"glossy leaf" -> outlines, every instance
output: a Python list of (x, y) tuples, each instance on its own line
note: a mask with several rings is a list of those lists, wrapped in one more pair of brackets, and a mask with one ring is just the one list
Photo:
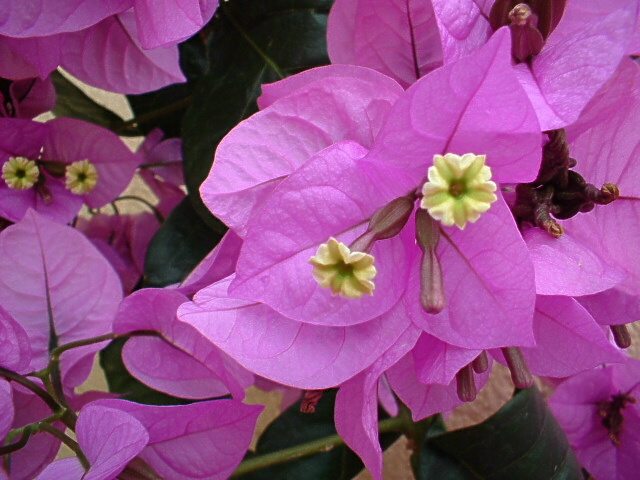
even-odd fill
[[(125, 121), (122, 118), (111, 110), (97, 103), (69, 80), (64, 75), (59, 72), (53, 72), (52, 77), (56, 93), (56, 103), (53, 109), (53, 113), (58, 117), (71, 117), (90, 122), (114, 131)], [(119, 134), (140, 134), (134, 131), (126, 132), (118, 131)]]
[(581, 469), (564, 433), (553, 416), (540, 392), (533, 387), (519, 392), (500, 411), (481, 424), (463, 429), (435, 436), (429, 439), (426, 444), (431, 450), (430, 455), (441, 455), (452, 459), (464, 467), (466, 476), (460, 477), (487, 480), (512, 480), (516, 478), (522, 480), (583, 480)]
[(227, 229), (218, 221), (217, 230), (212, 230), (195, 211), (187, 196), (172, 212), (150, 242), (145, 261), (145, 285), (151, 287), (162, 287), (181, 282), (188, 274), (214, 247), (221, 239)]
[(261, 84), (271, 82), (305, 69), (328, 63), (325, 38), (327, 15), (331, 2), (327, 0), (297, 0), (293, 1), (269, 0), (257, 3), (249, 0), (240, 0), (222, 4), (217, 16), (211, 24), (213, 33), (210, 39), (210, 70), (199, 82), (194, 94), (198, 101), (191, 106), (184, 118), (183, 129), (185, 164), (185, 180), (200, 215), (210, 220), (211, 216), (195, 194), (211, 168), (214, 152), (220, 140), (235, 126), (257, 110), (255, 101), (259, 94)]
[[(334, 424), (334, 414), (335, 390), (325, 390), (314, 413), (300, 413), (300, 401), (296, 402), (269, 425), (259, 439), (255, 453), (250, 454), (247, 459), (337, 434)], [(307, 480), (350, 480), (363, 468), (362, 462), (348, 447), (341, 445), (324, 452), (286, 462), (237, 477), (243, 480), (270, 480), (276, 478), (288, 478), (292, 479), (303, 478)], [(382, 444), (387, 447), (397, 439), (399, 435), (392, 433), (382, 435)]]
[(198, 35), (178, 45), (180, 53), (180, 67), (187, 79), (187, 83), (174, 84), (151, 92), (135, 95), (127, 95), (127, 99), (133, 111), (138, 128), (146, 135), (150, 133), (154, 128), (161, 128), (167, 138), (181, 136), (181, 124), (184, 115), (193, 98), (193, 91), (198, 79), (206, 73), (209, 67), (206, 44), (202, 37)]

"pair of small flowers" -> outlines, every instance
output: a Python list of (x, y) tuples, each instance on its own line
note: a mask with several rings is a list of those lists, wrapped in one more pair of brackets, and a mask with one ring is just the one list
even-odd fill
[[(40, 176), (40, 170), (35, 161), (22, 157), (12, 157), (2, 166), (2, 177), (8, 187), (17, 190), (26, 190), (35, 186)], [(73, 193), (79, 195), (88, 193), (95, 188), (98, 180), (98, 173), (96, 168), (92, 165), (88, 159), (74, 162), (65, 167), (65, 187)]]
[[(434, 165), (428, 169), (428, 181), (423, 186), (420, 207), (426, 209), (433, 218), (440, 221), (446, 226), (456, 225), (462, 230), (468, 222), (476, 222), (497, 198), (494, 193), (497, 187), (491, 180), (491, 169), (485, 165), (486, 156), (469, 153), (462, 156), (449, 153), (434, 156)], [(360, 298), (364, 293), (372, 295), (375, 285), (372, 281), (377, 273), (372, 255), (359, 251), (353, 252), (344, 244), (331, 237), (327, 244), (322, 244), (317, 253), (309, 261), (314, 267), (313, 274), (319, 285), (324, 288), (330, 288), (333, 294), (348, 298)], [(412, 203), (407, 200), (391, 207), (398, 212), (389, 211), (387, 215), (393, 219), (388, 227), (395, 227), (399, 231), (408, 219), (412, 209)], [(370, 230), (379, 229), (379, 220), (375, 214), (370, 223)], [(443, 302), (439, 302), (442, 310), (444, 306)], [(387, 213), (381, 210), (377, 215)], [(377, 239), (384, 238), (378, 234)]]

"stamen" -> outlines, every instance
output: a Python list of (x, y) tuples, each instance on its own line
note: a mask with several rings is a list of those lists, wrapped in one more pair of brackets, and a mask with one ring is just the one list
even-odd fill
[(416, 240), (423, 252), (420, 268), (421, 280), (421, 289), (420, 298), (423, 309), (430, 314), (436, 314), (441, 312), (446, 306), (446, 296), (444, 290), (444, 283), (441, 265), (436, 250), (440, 237), (439, 225), (433, 219), (425, 210), (419, 209), (416, 213)]
[(518, 347), (506, 347), (501, 349), (502, 352), (505, 358), (510, 371), (512, 380), (516, 388), (521, 389), (530, 387), (533, 383), (533, 377), (529, 370), (521, 351)]
[(477, 388), (475, 383), (474, 372), (470, 364), (460, 370), (456, 375), (457, 390), (457, 394), (460, 400), (466, 402), (470, 402), (475, 400), (477, 395)]
[(66, 167), (65, 174), (65, 187), (73, 193), (80, 195), (88, 193), (96, 187), (98, 179), (98, 173), (96, 167), (86, 159), (85, 160), (74, 162)]
[(343, 243), (331, 237), (326, 244), (321, 244), (315, 256), (310, 258), (309, 263), (314, 266), (313, 273), (314, 278), (322, 288), (330, 288), (333, 295), (339, 295), (345, 298), (361, 298), (365, 293), (373, 296), (373, 291), (375, 287), (373, 280), (377, 273), (376, 269), (373, 265), (375, 259), (372, 255), (362, 252), (353, 252)]
[(490, 180), (492, 175), (490, 168), (485, 165), (486, 156), (468, 153), (461, 156), (449, 153), (443, 156), (439, 155), (434, 155), (434, 166), (428, 168), (428, 180), (422, 188), (423, 197), (420, 207), (428, 210), (432, 217), (440, 221), (446, 226), (457, 225), (460, 229), (464, 229), (467, 223), (477, 221), (483, 213), (487, 211), (492, 203), (496, 201), (497, 197), (494, 193), (497, 189), (496, 184)]
[(17, 157), (10, 157), (9, 160), (4, 163), (2, 169), (2, 177), (9, 188), (16, 190), (26, 190), (32, 188), (38, 180), (39, 176), (39, 169), (35, 162), (24, 157), (19, 156)]

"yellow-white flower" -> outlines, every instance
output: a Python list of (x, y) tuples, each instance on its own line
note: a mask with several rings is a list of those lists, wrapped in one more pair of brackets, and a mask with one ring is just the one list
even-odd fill
[(490, 180), (492, 175), (490, 167), (485, 164), (486, 156), (468, 153), (461, 156), (450, 153), (443, 155), (434, 155), (434, 165), (428, 169), (428, 180), (422, 188), (423, 197), (421, 203), (421, 207), (428, 210), (429, 214), (446, 226), (456, 225), (463, 230), (467, 223), (477, 221), (481, 215), (489, 209), (491, 204), (496, 201), (497, 197), (494, 193), (497, 188), (496, 184)]
[(376, 269), (373, 265), (375, 259), (372, 255), (361, 252), (353, 252), (343, 243), (331, 237), (326, 244), (321, 244), (315, 256), (311, 257), (309, 263), (314, 266), (313, 276), (322, 288), (330, 288), (333, 295), (339, 295), (345, 298), (361, 298), (365, 293), (373, 296), (373, 291), (375, 287), (373, 280), (377, 273)]
[(94, 189), (98, 180), (98, 173), (96, 167), (86, 159), (84, 160), (74, 162), (66, 167), (65, 172), (65, 187), (73, 193), (78, 195), (87, 193)]
[(2, 177), (7, 185), (9, 187), (16, 190), (25, 190), (34, 186), (39, 177), (39, 169), (35, 162), (24, 157), (17, 156), (19, 157), (10, 157), (8, 161), (5, 162), (2, 168)]

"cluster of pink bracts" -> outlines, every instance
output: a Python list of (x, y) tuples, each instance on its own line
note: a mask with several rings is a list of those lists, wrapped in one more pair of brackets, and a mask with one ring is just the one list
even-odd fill
[[(335, 408), (336, 429), (378, 480), (383, 475), (377, 413), (379, 402), (392, 416), (398, 412), (397, 396), (418, 420), (473, 400), (488, 378), (493, 360), (508, 365), (516, 387), (530, 387), (534, 375), (562, 380), (550, 402), (581, 462), (599, 480), (633, 478), (640, 458), (639, 363), (623, 352), (631, 340), (625, 325), (640, 319), (640, 69), (633, 56), (640, 53), (639, 1), (635, 0), (532, 2), (453, 0), (336, 0), (329, 17), (328, 42), (332, 65), (309, 70), (263, 87), (258, 112), (238, 125), (219, 144), (211, 173), (199, 190), (207, 207), (231, 229), (217, 247), (180, 286), (133, 291), (140, 278), (145, 248), (158, 223), (154, 215), (81, 217), (68, 226), (84, 204), (95, 210), (116, 199), (142, 164), (175, 164), (180, 158), (180, 140), (161, 141), (162, 132), (153, 132), (135, 154), (113, 133), (88, 123), (62, 117), (43, 124), (29, 119), (51, 108), (55, 95), (48, 76), (59, 65), (84, 81), (116, 92), (136, 93), (182, 80), (176, 45), (210, 20), (218, 2), (163, 2), (161, 7), (144, 0), (48, 2), (23, 1), (0, 7), (0, 75), (12, 81), (1, 89), (0, 121), (0, 219), (13, 224), (0, 232), (0, 432), (6, 446), (29, 440), (0, 465), (0, 479), (81, 479), (108, 480), (127, 470), (151, 468), (166, 479), (228, 478), (246, 453), (261, 407), (242, 404), (246, 388), (257, 381), (300, 390), (339, 388)], [(134, 376), (159, 391), (194, 400), (231, 395), (232, 399), (203, 401), (185, 406), (147, 406), (112, 398), (107, 394), (76, 395), (73, 389), (86, 379), (101, 342), (61, 351), (59, 369), (62, 392), (35, 394), (41, 380), (23, 375), (52, 369), (51, 348), (96, 337), (142, 331), (156, 335), (131, 337), (123, 350), (123, 362)], [(161, 200), (157, 210), (167, 215), (182, 197), (181, 176), (167, 167), (139, 173)], [(50, 399), (69, 407), (46, 428), (74, 428), (83, 456), (54, 461), (61, 439), (29, 428), (52, 414)], [(91, 54), (107, 45), (107, 54)]]

